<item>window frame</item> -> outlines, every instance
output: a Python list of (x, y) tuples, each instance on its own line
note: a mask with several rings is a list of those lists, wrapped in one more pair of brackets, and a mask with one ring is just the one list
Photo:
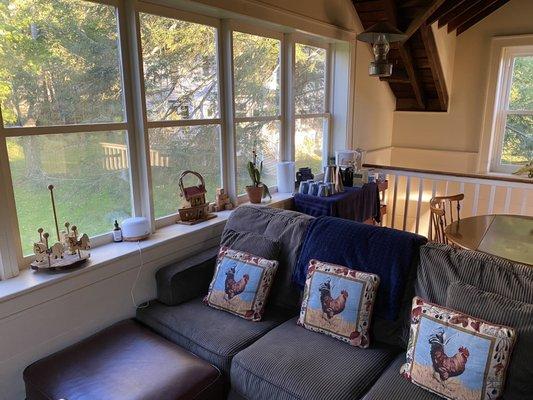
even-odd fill
[[(2, 260), (9, 259), (16, 259), (19, 269), (27, 268), (34, 259), (34, 255), (24, 256), (21, 239), (10, 165), (7, 150), (7, 138), (12, 137), (52, 135), (59, 134), (90, 134), (111, 131), (123, 131), (126, 136), (126, 143), (130, 150), (130, 143), (133, 138), (132, 127), (130, 119), (131, 112), (130, 107), (131, 88), (125, 61), (128, 55), (125, 43), (127, 35), (124, 29), (122, 5), (119, 0), (83, 0), (85, 1), (114, 7), (118, 44), (118, 62), (122, 87), (123, 122), (117, 122), (99, 123), (26, 127), (15, 126), (9, 127), (4, 126), (1, 106), (0, 110), (0, 159), (6, 162), (0, 162), (0, 167), (3, 171), (1, 185), (7, 188), (5, 195), (8, 207), (7, 213), (9, 217), (4, 222), (5, 226), (0, 223), (0, 230), (8, 231), (6, 244), (0, 246), (0, 256)], [(138, 172), (133, 170), (137, 164), (133, 152), (129, 150), (128, 155), (130, 186), (130, 196), (131, 214), (135, 216), (135, 201), (136, 181), (132, 175)], [(91, 245), (95, 247), (112, 242), (111, 232), (106, 232), (91, 237)]]
[[(285, 36), (280, 32), (260, 27), (253, 26), (239, 21), (229, 20), (226, 26), (227, 32), (229, 36), (229, 59), (228, 68), (229, 82), (225, 82), (231, 87), (231, 98), (226, 97), (226, 101), (231, 101), (231, 128), (233, 145), (231, 149), (231, 157), (233, 160), (234, 167), (232, 171), (232, 184), (231, 191), (237, 199), (238, 205), (248, 201), (248, 197), (246, 193), (238, 193), (237, 185), (238, 173), (236, 163), (237, 158), (236, 137), (237, 125), (241, 123), (266, 122), (273, 122), (278, 121), (280, 129), (279, 138), (278, 158), (281, 162), (282, 156), (283, 126), (283, 122), (285, 118), (284, 102), (283, 98), (286, 94), (285, 87), (284, 72), (284, 49), (286, 45)], [(280, 46), (279, 60), (281, 73), (280, 72), (279, 103), (278, 105), (279, 109), (278, 115), (249, 117), (238, 117), (236, 112), (235, 93), (233, 37), (233, 32), (237, 32), (262, 37), (279, 40)], [(277, 192), (277, 186), (269, 187), (271, 194)]]
[[(142, 121), (145, 139), (145, 144), (147, 148), (146, 173), (149, 184), (149, 216), (154, 230), (175, 223), (179, 211), (160, 217), (155, 217), (154, 201), (151, 172), (149, 149), (149, 130), (160, 128), (205, 126), (219, 126), (219, 140), (221, 144), (220, 157), (221, 187), (224, 187), (223, 180), (224, 161), (223, 140), (224, 134), (223, 129), (224, 121), (223, 114), (222, 77), (222, 66), (220, 48), (222, 24), (219, 19), (159, 5), (143, 3), (138, 3), (135, 7), (136, 28), (138, 33), (137, 47), (138, 59), (137, 71), (140, 77), (140, 98), (142, 105)], [(210, 119), (164, 120), (152, 121), (148, 120), (148, 114), (146, 106), (146, 87), (144, 77), (144, 67), (140, 17), (141, 13), (172, 19), (209, 26), (216, 29), (216, 52), (219, 117)]]
[[(330, 43), (325, 43), (322, 41), (306, 35), (299, 34), (295, 34), (293, 38), (292, 55), (294, 62), (292, 73), (294, 75), (296, 66), (295, 55), (296, 45), (298, 44), (325, 49), (326, 51), (326, 66), (324, 91), (325, 95), (324, 104), (324, 113), (312, 113), (296, 114), (295, 107), (294, 87), (291, 93), (292, 113), (293, 118), (292, 131), (292, 146), (291, 150), (292, 156), (292, 161), (295, 161), (296, 155), (295, 143), (296, 141), (296, 120), (301, 119), (324, 118), (324, 124), (322, 150), (322, 167), (328, 166), (328, 157), (330, 153), (332, 125), (331, 103), (332, 93), (332, 74), (333, 68), (332, 53), (332, 47)], [(323, 173), (320, 170), (319, 174)]]
[(514, 69), (514, 60), (518, 57), (533, 56), (533, 44), (531, 45), (507, 46), (502, 48), (500, 60), (500, 71), (497, 84), (498, 90), (496, 101), (494, 115), (494, 123), (491, 154), (490, 171), (492, 172), (510, 174), (518, 169), (519, 165), (501, 163), (505, 133), (507, 121), (507, 117), (511, 115), (533, 115), (533, 110), (513, 110), (509, 109), (509, 101), (512, 84)]

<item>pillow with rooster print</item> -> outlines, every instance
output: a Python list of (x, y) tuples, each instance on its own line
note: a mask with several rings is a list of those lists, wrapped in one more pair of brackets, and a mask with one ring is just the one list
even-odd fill
[(406, 357), (406, 362), (401, 369), (403, 376), (415, 384), (447, 399), (464, 400), (492, 400), (501, 398), (511, 354), (516, 338), (515, 330), (509, 327), (493, 324), (441, 306), (426, 302), (419, 297), (415, 297), (412, 304), (410, 336)]
[(365, 348), (369, 346), (369, 331), (371, 316), (376, 294), (379, 284), (379, 277), (374, 274), (360, 272), (346, 267), (315, 260), (311, 260), (309, 264), (300, 315), (297, 324), (313, 331), (325, 334), (358, 347)]
[(210, 284), (208, 292), (204, 299), (204, 303), (216, 309), (227, 311), (248, 320), (260, 321), (264, 312), (264, 308), (271, 288), (278, 265), (278, 261), (268, 260), (248, 253), (230, 249), (226, 247), (221, 247), (218, 256), (214, 276)]

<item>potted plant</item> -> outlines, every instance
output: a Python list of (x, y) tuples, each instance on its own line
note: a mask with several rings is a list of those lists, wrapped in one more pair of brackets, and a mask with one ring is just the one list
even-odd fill
[(271, 196), (268, 188), (265, 184), (261, 182), (261, 176), (263, 168), (263, 164), (262, 160), (259, 164), (259, 168), (257, 165), (257, 154), (254, 148), (253, 153), (253, 161), (248, 161), (247, 165), (247, 169), (249, 174), (252, 181), (252, 185), (246, 187), (246, 189), (250, 202), (256, 204), (261, 203), (262, 198), (268, 197), (271, 198)]

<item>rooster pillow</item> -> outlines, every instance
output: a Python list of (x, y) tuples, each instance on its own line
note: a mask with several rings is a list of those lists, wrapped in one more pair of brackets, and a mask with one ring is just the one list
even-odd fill
[(410, 337), (407, 350), (406, 363), (402, 367), (401, 373), (410, 381), (423, 388), (448, 399), (465, 400), (482, 400), (497, 399), (501, 397), (511, 353), (516, 337), (514, 328), (497, 325), (477, 319), (450, 309), (429, 303), (415, 296), (412, 304)]
[(313, 331), (325, 334), (359, 347), (366, 348), (369, 344), (369, 327), (374, 302), (380, 279), (377, 275), (361, 272), (337, 265), (311, 259), (308, 269), (301, 310), (297, 324)]
[(204, 299), (204, 303), (214, 308), (224, 310), (249, 320), (260, 321), (263, 314), (265, 305), (278, 265), (277, 261), (269, 260), (244, 252), (233, 250), (226, 247), (221, 247), (218, 257), (213, 279), (210, 284), (208, 293)]

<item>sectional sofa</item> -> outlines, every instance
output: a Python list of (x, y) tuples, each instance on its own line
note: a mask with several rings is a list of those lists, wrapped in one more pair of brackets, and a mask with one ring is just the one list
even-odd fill
[[(456, 250), (444, 245), (426, 243), (412, 257), (398, 305), (399, 311), (395, 320), (374, 317), (371, 346), (366, 349), (351, 346), (330, 337), (304, 329), (296, 324), (301, 292), (294, 282), (293, 275), (312, 217), (292, 211), (253, 206), (242, 206), (233, 212), (222, 235), (222, 244), (258, 255), (267, 250), (264, 237), (280, 242), (280, 263), (265, 315), (261, 322), (251, 322), (228, 313), (205, 306), (202, 301), (212, 277), (218, 247), (187, 260), (161, 269), (156, 274), (158, 296), (149, 306), (138, 310), (136, 319), (162, 336), (216, 366), (222, 373), (226, 392), (231, 399), (265, 400), (270, 399), (295, 400), (342, 399), (387, 400), (393, 399), (436, 400), (441, 398), (408, 382), (398, 373), (405, 359), (411, 300), (415, 294), (437, 304), (445, 304), (447, 288), (451, 282), (460, 281), (520, 301), (533, 302), (533, 269), (474, 252)], [(390, 236), (390, 240), (406, 238), (410, 233), (353, 223), (353, 229), (366, 229), (369, 237), (378, 232)], [(382, 253), (391, 252), (389, 245), (379, 242), (369, 243)], [(357, 245), (346, 240), (346, 249)]]

